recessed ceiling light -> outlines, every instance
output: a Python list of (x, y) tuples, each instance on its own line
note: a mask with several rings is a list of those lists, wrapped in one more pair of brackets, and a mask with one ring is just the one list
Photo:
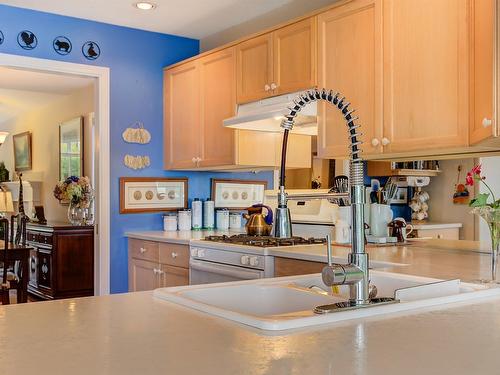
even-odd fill
[(157, 7), (156, 6), (154, 3), (146, 2), (138, 2), (132, 5), (136, 6), (135, 7), (141, 10), (151, 10)]

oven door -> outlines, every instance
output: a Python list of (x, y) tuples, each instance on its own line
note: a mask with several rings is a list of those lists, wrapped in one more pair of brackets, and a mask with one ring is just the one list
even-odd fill
[(264, 271), (260, 270), (250, 269), (242, 267), (222, 264), (206, 261), (202, 261), (194, 259), (190, 259), (190, 266), (189, 279), (190, 285), (204, 284), (224, 282), (257, 279), (264, 277)]

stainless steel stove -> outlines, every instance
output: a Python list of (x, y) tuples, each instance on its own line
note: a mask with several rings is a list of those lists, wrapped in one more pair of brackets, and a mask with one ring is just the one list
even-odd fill
[(260, 247), (276, 247), (300, 245), (317, 244), (322, 244), (326, 243), (326, 238), (313, 238), (293, 237), (288, 239), (265, 236), (249, 236), (245, 234), (239, 234), (230, 236), (225, 235), (219, 236), (215, 235), (206, 237), (206, 241), (226, 243)]
[(208, 236), (204, 239), (192, 241), (190, 247), (191, 258), (190, 263), (190, 285), (243, 280), (274, 277), (274, 258), (270, 253), (271, 248), (323, 244), (327, 241), (323, 238), (311, 238), (295, 237), (288, 239), (282, 239), (273, 237), (249, 236), (245, 234), (234, 235)]

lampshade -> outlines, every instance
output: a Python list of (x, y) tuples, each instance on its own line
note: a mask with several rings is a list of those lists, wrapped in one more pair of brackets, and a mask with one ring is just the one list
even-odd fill
[(0, 212), (9, 213), (14, 211), (12, 195), (13, 194), (9, 191), (0, 191)]
[(4, 143), (6, 138), (9, 134), (8, 132), (0, 131), (0, 145)]

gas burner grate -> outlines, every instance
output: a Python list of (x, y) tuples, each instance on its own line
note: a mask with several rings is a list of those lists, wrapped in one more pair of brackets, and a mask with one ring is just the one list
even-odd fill
[(226, 243), (260, 247), (269, 247), (292, 246), (296, 245), (319, 244), (327, 243), (325, 238), (306, 238), (300, 237), (284, 238), (280, 238), (265, 236), (249, 236), (245, 234), (239, 234), (230, 236), (224, 235), (220, 236), (216, 235), (207, 236), (205, 239), (206, 241)]

